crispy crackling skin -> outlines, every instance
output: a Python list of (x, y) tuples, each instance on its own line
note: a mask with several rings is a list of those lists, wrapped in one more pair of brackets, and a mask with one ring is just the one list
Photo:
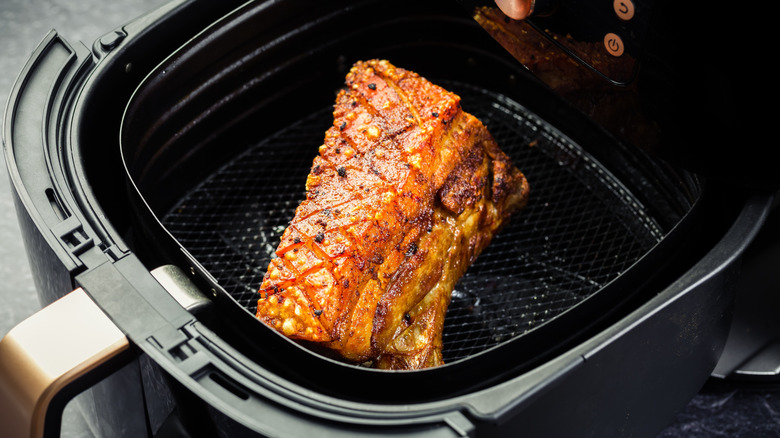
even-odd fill
[(460, 108), (460, 98), (414, 73), (394, 66), (387, 61), (373, 60), (356, 63), (346, 77), (346, 85), (338, 94), (334, 110), (334, 122), (327, 132), (306, 182), (307, 195), (283, 235), (260, 288), (257, 317), (286, 336), (326, 347), (354, 362), (371, 361), (376, 368), (415, 369), (441, 364), (441, 331), (451, 292), (456, 282), (513, 212), (526, 204), (529, 186), (523, 174), (512, 164), (480, 121)]

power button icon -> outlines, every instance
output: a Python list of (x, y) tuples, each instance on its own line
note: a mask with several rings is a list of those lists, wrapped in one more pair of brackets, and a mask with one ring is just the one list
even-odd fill
[(623, 41), (617, 34), (613, 33), (607, 33), (604, 38), (604, 45), (608, 53), (613, 56), (618, 57), (622, 55), (625, 49)]

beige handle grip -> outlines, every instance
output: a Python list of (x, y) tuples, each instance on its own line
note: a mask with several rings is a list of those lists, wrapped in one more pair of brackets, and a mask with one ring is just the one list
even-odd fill
[(95, 369), (129, 348), (129, 340), (82, 289), (77, 289), (33, 315), (16, 326), (0, 341), (0, 429), (6, 437), (42, 437), (47, 412), (54, 396), (73, 381)]

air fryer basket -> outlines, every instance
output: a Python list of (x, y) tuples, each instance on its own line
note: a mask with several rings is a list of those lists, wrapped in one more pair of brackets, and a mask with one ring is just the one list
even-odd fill
[[(578, 146), (512, 101), (489, 91), (460, 84), (442, 83), (462, 96), (464, 108), (481, 119), (534, 185), (532, 201), (493, 242), (461, 280), (454, 292), (444, 331), (445, 360), (449, 362), (473, 355), (520, 335), (553, 318), (591, 296), (628, 269), (664, 237), (664, 230), (619, 180)], [(303, 188), (315, 152), (332, 120), (330, 105), (248, 148), (184, 195), (161, 219), (167, 229), (242, 307), (254, 315), (258, 288), (283, 231), (304, 195)]]
[[(516, 215), (456, 286), (445, 323), (444, 356), (449, 368), (483, 357), (482, 363), (497, 375), (535, 361), (587, 332), (652, 286), (670, 258), (668, 248), (680, 245), (681, 235), (687, 233), (703, 189), (697, 178), (622, 146), (569, 108), (536, 82), (460, 10), (445, 11), (418, 5), (411, 10), (370, 1), (335, 10), (307, 7), (295, 16), (274, 5), (248, 7), (238, 16), (204, 32), (150, 73), (127, 107), (122, 129), (122, 151), (133, 191), (137, 190), (139, 223), (135, 245), (149, 265), (174, 262), (199, 274), (205, 291), (211, 289), (223, 325), (227, 321), (260, 350), (270, 330), (254, 319), (256, 292), (280, 236), (304, 195), (303, 186), (312, 161), (330, 123), (335, 91), (342, 85), (345, 72), (355, 60), (379, 57), (409, 69), (461, 95), (463, 108), (482, 120), (501, 146), (530, 180), (531, 198), (527, 208)], [(493, 353), (512, 360), (496, 361)]]

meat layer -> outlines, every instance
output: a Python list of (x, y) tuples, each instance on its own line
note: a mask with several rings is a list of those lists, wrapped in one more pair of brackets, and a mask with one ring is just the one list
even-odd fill
[(326, 347), (349, 360), (389, 369), (415, 369), (442, 364), (441, 345), (443, 322), (454, 285), (515, 209), (522, 208), (528, 197), (528, 181), (499, 148), (481, 121), (460, 109), (460, 97), (433, 84), (413, 72), (396, 67), (383, 59), (356, 63), (346, 76), (346, 86), (339, 92), (333, 112), (334, 124), (327, 130), (306, 182), (306, 196), (284, 234), (260, 287), (256, 317), (287, 336)]

